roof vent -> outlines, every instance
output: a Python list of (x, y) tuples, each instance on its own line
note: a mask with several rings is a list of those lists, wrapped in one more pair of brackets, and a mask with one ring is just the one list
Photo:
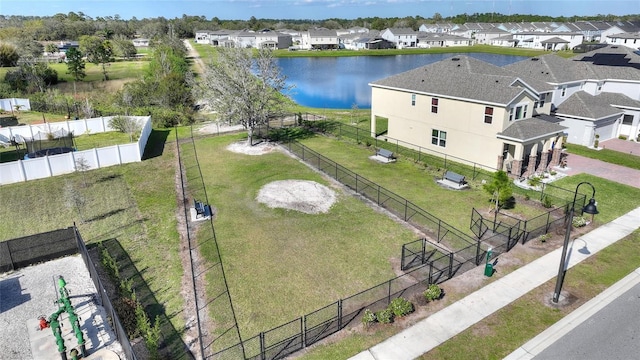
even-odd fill
[(499, 80), (495, 80), (496, 83), (499, 83)]
[(533, 61), (539, 61), (539, 58), (534, 57), (529, 60)]
[(457, 67), (460, 67), (462, 65), (458, 64), (457, 63)]
[(454, 57), (450, 60), (454, 61), (458, 61), (461, 59), (458, 57)]

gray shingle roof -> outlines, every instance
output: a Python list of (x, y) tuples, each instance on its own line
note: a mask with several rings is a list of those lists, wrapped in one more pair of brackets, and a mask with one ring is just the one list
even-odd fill
[(631, 98), (626, 95), (619, 93), (615, 93), (603, 92), (595, 97), (602, 99), (602, 101), (613, 106), (617, 106), (629, 108), (640, 108), (640, 100), (636, 100)]
[(558, 37), (554, 37), (549, 39), (541, 41), (541, 44), (552, 43), (569, 43), (569, 41), (563, 39)]
[(550, 87), (546, 84), (535, 81), (530, 81), (500, 67), (466, 56), (455, 56), (444, 60), (369, 83), (373, 87), (386, 87), (400, 89), (446, 97), (460, 98), (499, 104), (507, 104), (522, 92), (523, 88), (511, 85), (519, 78), (538, 91), (550, 90)]
[(550, 135), (564, 132), (567, 128), (556, 123), (538, 118), (530, 118), (526, 119), (515, 121), (503, 131), (498, 134), (499, 138), (501, 136), (524, 141), (531, 140)]
[(561, 83), (590, 78), (594, 78), (595, 74), (587, 63), (580, 64), (574, 63), (570, 60), (558, 56), (554, 54), (548, 54), (539, 56), (520, 61), (503, 67), (506, 69), (522, 75), (533, 78), (537, 80), (552, 83)]
[(561, 115), (565, 115), (573, 117), (578, 117), (595, 120), (621, 113), (622, 111), (610, 105), (607, 97), (591, 95), (583, 91), (579, 91), (570, 96), (567, 100), (560, 104), (556, 111), (556, 114)]

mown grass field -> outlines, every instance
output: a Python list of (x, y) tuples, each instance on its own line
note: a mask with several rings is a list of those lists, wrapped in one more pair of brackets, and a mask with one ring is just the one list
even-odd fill
[[(196, 142), (201, 168), (211, 203), (217, 210), (214, 224), (236, 313), (243, 338), (247, 338), (305, 314), (394, 277), (390, 259), (399, 257), (401, 245), (417, 238), (413, 233), (384, 215), (375, 211), (358, 199), (335, 188), (338, 200), (327, 214), (312, 215), (290, 210), (269, 208), (255, 199), (260, 188), (275, 180), (311, 180), (330, 187), (329, 182), (300, 162), (281, 152), (257, 156), (233, 153), (225, 149), (228, 144), (247, 137), (243, 134), (201, 139)], [(214, 251), (203, 244), (200, 248), (205, 258), (211, 258), (207, 253)], [(208, 239), (207, 234), (201, 234), (199, 239)]]

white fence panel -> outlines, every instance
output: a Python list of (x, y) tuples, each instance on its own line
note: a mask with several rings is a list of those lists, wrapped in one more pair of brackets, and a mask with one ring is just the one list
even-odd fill
[(30, 103), (29, 99), (9, 98), (5, 99), (0, 99), (0, 108), (5, 111), (11, 111), (16, 109), (14, 105), (18, 105), (20, 106), (20, 110), (31, 110)]
[[(127, 163), (140, 161), (152, 130), (151, 117), (132, 117), (143, 123), (141, 133), (138, 142), (127, 144), (75, 152), (7, 163), (0, 165), (0, 185), (48, 177), (74, 172), (79, 161), (84, 163), (91, 169)], [(63, 129), (71, 132), (84, 134), (88, 128), (90, 132), (96, 132), (113, 131), (107, 124), (111, 117), (100, 117), (102, 118), (86, 119), (27, 126), (0, 128), (0, 134), (10, 138), (16, 135), (20, 135), (26, 138), (31, 138), (38, 133), (48, 133)]]
[(130, 144), (120, 145), (120, 151), (122, 164), (123, 163), (137, 162), (141, 159), (139, 154), (138, 153), (138, 144), (136, 143), (132, 143)]
[(106, 147), (96, 149), (99, 160), (100, 166), (103, 167), (117, 165), (121, 164), (120, 157), (119, 148), (118, 144), (114, 146)]
[(73, 155), (70, 153), (48, 156), (49, 166), (50, 167), (52, 176), (56, 176), (73, 172), (75, 170), (74, 163)]
[(26, 175), (26, 180), (31, 180), (45, 178), (51, 176), (50, 168), (49, 166), (47, 157), (43, 157), (39, 158), (31, 159), (21, 161)]
[(23, 161), (19, 160), (13, 162), (0, 164), (0, 184), (8, 184), (12, 183), (21, 182), (25, 180), (23, 177), (24, 175), (21, 162)]

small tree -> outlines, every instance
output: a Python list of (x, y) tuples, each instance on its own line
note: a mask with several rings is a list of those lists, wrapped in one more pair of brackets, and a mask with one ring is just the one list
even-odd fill
[(66, 52), (67, 66), (67, 70), (68, 68), (67, 74), (73, 75), (75, 80), (78, 81), (82, 79), (86, 76), (85, 69), (85, 62), (83, 58), (83, 55), (81, 51), (77, 49), (72, 47)]
[(91, 167), (86, 159), (82, 157), (80, 157), (75, 160), (75, 165), (76, 171), (82, 173), (83, 182), (83, 186), (87, 188), (88, 185), (86, 177), (86, 171), (87, 171), (91, 169)]
[(135, 119), (125, 116), (115, 116), (109, 120), (109, 125), (110, 127), (119, 131), (123, 133), (129, 134), (130, 138), (130, 142), (133, 142), (135, 136), (137, 139), (137, 135), (141, 130), (141, 126), (139, 122)]
[(494, 177), (492, 181), (483, 185), (484, 190), (491, 195), (491, 201), (495, 203), (495, 212), (498, 212), (500, 208), (510, 199), (512, 198), (512, 191), (511, 182), (506, 172), (501, 170), (494, 174)]
[(80, 219), (82, 223), (84, 223), (83, 212), (83, 208), (86, 202), (84, 197), (76, 187), (70, 182), (66, 182), (64, 188), (64, 194), (65, 206), (76, 210)]

